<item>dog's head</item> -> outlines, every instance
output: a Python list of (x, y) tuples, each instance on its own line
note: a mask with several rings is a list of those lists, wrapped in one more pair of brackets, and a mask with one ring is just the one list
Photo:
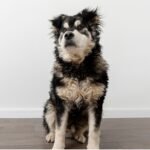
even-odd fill
[(99, 29), (100, 19), (98, 13), (97, 15), (97, 10), (92, 10), (84, 9), (83, 11), (73, 16), (61, 15), (51, 20), (53, 28), (53, 31), (55, 39), (56, 46), (59, 54), (59, 58), (60, 56), (64, 61), (79, 64), (83, 61), (85, 57), (91, 53), (97, 41), (98, 43), (99, 39)]

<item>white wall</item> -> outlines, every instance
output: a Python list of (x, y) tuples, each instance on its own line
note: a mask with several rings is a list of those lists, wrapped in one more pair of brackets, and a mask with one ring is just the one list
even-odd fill
[(60, 13), (74, 14), (86, 7), (96, 8), (98, 6), (103, 17), (104, 26), (102, 35), (101, 36), (101, 42), (103, 46), (103, 54), (110, 64), (110, 68), (109, 72), (110, 80), (109, 88), (105, 103), (105, 117), (143, 117), (150, 116), (150, 96), (149, 92), (150, 82), (150, 71), (149, 67), (150, 63), (150, 8), (150, 0), (73, 0), (75, 1), (67, 0), (1, 0), (0, 3), (0, 117), (38, 117), (42, 116), (42, 108), (47, 98), (48, 100), (49, 83), (51, 75), (50, 76), (50, 71), (53, 61), (53, 40), (49, 37), (50, 29), (50, 24), (48, 20)]

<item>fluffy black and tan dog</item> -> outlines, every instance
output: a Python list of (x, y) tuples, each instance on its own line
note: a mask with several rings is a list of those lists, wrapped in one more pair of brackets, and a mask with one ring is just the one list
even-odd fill
[(88, 130), (88, 140), (87, 149), (98, 149), (100, 144), (100, 126), (102, 115), (102, 109), (108, 83), (108, 77), (107, 72), (108, 66), (106, 62), (103, 58), (101, 52), (101, 47), (99, 43), (100, 37), (100, 26), (101, 22), (100, 17), (97, 12), (97, 10), (84, 9), (83, 11), (73, 16), (61, 15), (51, 20), (53, 27), (53, 35), (54, 33), (56, 47), (55, 48), (55, 58), (56, 58), (53, 69), (53, 76), (51, 84), (50, 97), (47, 102), (44, 108), (44, 125), (47, 130), (46, 140), (49, 142), (54, 142), (53, 149), (61, 149), (65, 148), (65, 137), (66, 131), (71, 131), (74, 138), (78, 141), (82, 143), (86, 142), (86, 138), (85, 134)]

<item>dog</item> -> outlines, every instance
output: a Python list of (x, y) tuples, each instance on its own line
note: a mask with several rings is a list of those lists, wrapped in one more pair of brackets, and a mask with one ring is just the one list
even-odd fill
[(65, 149), (65, 136), (67, 131), (72, 133), (73, 138), (81, 143), (85, 143), (88, 135), (87, 149), (99, 149), (100, 143), (100, 126), (102, 117), (103, 105), (104, 100), (106, 93), (108, 85), (108, 64), (102, 56), (101, 51), (101, 46), (99, 43), (100, 39), (101, 23), (101, 18), (98, 13), (97, 9), (85, 9), (73, 16), (70, 16), (62, 14), (58, 16), (51, 20), (52, 26), (52, 31), (55, 41), (55, 60), (53, 68), (53, 76), (51, 82), (50, 93), (49, 91), (50, 97), (47, 101), (44, 107), (43, 123), (45, 128), (47, 132), (46, 139), (47, 142), (54, 142), (53, 149)]

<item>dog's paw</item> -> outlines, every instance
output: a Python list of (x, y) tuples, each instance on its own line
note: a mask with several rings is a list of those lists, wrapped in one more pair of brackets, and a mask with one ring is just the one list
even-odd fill
[(55, 138), (55, 134), (51, 132), (47, 134), (46, 137), (46, 141), (49, 142), (54, 142)]
[(96, 144), (88, 144), (87, 147), (87, 149), (100, 149), (99, 144), (95, 145)]
[(86, 141), (86, 137), (82, 134), (80, 135), (76, 135), (74, 136), (75, 140), (76, 140), (81, 143), (85, 143)]
[(52, 150), (54, 150), (61, 149), (61, 150), (65, 149), (65, 145), (60, 143), (56, 143), (58, 144), (54, 143)]
[(59, 149), (60, 150), (64, 150), (64, 148), (57, 148), (53, 147), (52, 150), (58, 150)]

